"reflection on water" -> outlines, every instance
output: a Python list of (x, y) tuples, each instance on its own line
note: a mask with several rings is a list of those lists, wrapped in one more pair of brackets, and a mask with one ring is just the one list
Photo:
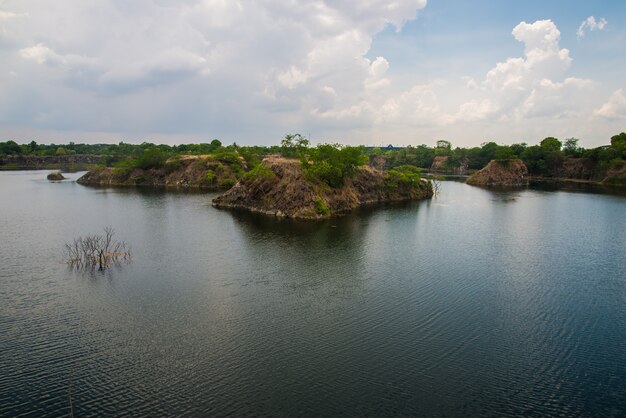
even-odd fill
[[(172, 192), (146, 189), (93, 189), (70, 182), (48, 183), (43, 172), (2, 172), (0, 178), (3, 199), (0, 208), (0, 284), (0, 416), (57, 416), (67, 413), (68, 383), (72, 380), (72, 399), (76, 415), (369, 415), (624, 415), (626, 408), (626, 236), (625, 199), (619, 196), (530, 189), (496, 191), (467, 186), (458, 182), (443, 182), (441, 194), (435, 200), (363, 208), (341, 218), (318, 222), (300, 222), (212, 208), (212, 194)], [(78, 235), (99, 231), (111, 224), (118, 238), (132, 244), (133, 264), (87, 276), (68, 269), (62, 261), (63, 243)]]
[(531, 184), (534, 190), (554, 191), (563, 191), (583, 193), (602, 194), (609, 194), (621, 196), (626, 196), (626, 189), (623, 187), (618, 187), (607, 185), (583, 183), (571, 182), (547, 181), (536, 181)]

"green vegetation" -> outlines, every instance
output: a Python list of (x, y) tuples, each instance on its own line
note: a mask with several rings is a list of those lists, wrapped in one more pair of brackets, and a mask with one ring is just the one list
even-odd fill
[(436, 157), (447, 157), (444, 163), (444, 170), (452, 170), (465, 163), (470, 170), (476, 170), (484, 168), (491, 160), (507, 161), (519, 158), (524, 162), (532, 176), (555, 177), (564, 174), (564, 164), (567, 158), (581, 158), (591, 163), (597, 176), (601, 177), (607, 170), (622, 166), (626, 158), (626, 133), (622, 133), (611, 138), (611, 144), (591, 149), (586, 149), (579, 147), (577, 138), (569, 138), (562, 141), (553, 137), (546, 138), (537, 145), (529, 146), (525, 143), (518, 143), (510, 145), (500, 145), (492, 141), (484, 143), (479, 147), (463, 148), (453, 148), (448, 141), (438, 141), (434, 148), (423, 145), (396, 150), (386, 151), (376, 148), (367, 151), (368, 155), (384, 155), (387, 159), (387, 168), (392, 169), (405, 165), (410, 165), (429, 169)]
[(232, 178), (225, 178), (221, 180), (220, 180), (218, 184), (218, 187), (225, 190), (230, 188), (235, 185), (236, 181), (236, 179)]
[(317, 181), (325, 183), (332, 187), (339, 187), (343, 184), (344, 178), (353, 176), (356, 168), (361, 165), (367, 164), (368, 160), (363, 147), (358, 147), (344, 146), (337, 144), (321, 144), (314, 148), (306, 148), (302, 150), (301, 163), (307, 179), (311, 181)]
[[(235, 145), (224, 146), (217, 138), (208, 143), (171, 145), (157, 144), (146, 142), (136, 145), (123, 142), (116, 144), (78, 144), (73, 142), (63, 145), (51, 144), (45, 145), (32, 141), (27, 144), (18, 144), (14, 141), (0, 142), (0, 156), (14, 155), (31, 156), (93, 155), (100, 156), (103, 165), (112, 167), (115, 163), (125, 160), (137, 160), (137, 167), (151, 168), (163, 165), (168, 157), (180, 155), (203, 155), (236, 152), (240, 149)], [(248, 158), (253, 159), (259, 155), (263, 155), (273, 152), (278, 152), (278, 147), (247, 147), (245, 154)]]
[(168, 155), (163, 151), (157, 147), (151, 147), (144, 150), (140, 157), (136, 160), (135, 165), (138, 168), (144, 169), (159, 168), (165, 165)]
[(407, 165), (402, 166), (390, 170), (384, 175), (385, 186), (391, 190), (395, 190), (400, 187), (409, 188), (419, 188), (421, 183), (421, 170), (415, 166)]
[(280, 150), (282, 155), (285, 157), (302, 157), (304, 153), (307, 149), (309, 145), (309, 140), (301, 135), (299, 134), (287, 134), (281, 142), (281, 146)]
[(9, 141), (0, 143), (0, 155), (17, 155), (24, 154), (24, 151), (29, 151), (30, 149), (28, 145), (21, 146), (13, 141)]
[[(248, 178), (268, 176), (268, 172), (259, 166), (262, 159), (269, 154), (281, 154), (286, 157), (300, 159), (306, 178), (310, 181), (337, 187), (354, 174), (356, 167), (367, 163), (369, 157), (380, 155), (385, 157), (383, 163), (389, 171), (396, 171), (388, 175), (390, 186), (403, 184), (407, 174), (406, 169), (398, 169), (407, 166), (430, 168), (436, 158), (444, 171), (452, 171), (460, 167), (471, 170), (478, 170), (486, 166), (491, 160), (508, 161), (519, 158), (525, 163), (531, 176), (556, 177), (569, 176), (566, 165), (571, 163), (571, 158), (580, 158), (595, 178), (600, 178), (608, 172), (612, 173), (624, 166), (626, 158), (626, 133), (621, 133), (612, 137), (609, 145), (588, 149), (580, 147), (576, 138), (559, 139), (552, 137), (545, 138), (537, 146), (518, 143), (510, 145), (500, 145), (493, 141), (484, 142), (480, 147), (454, 148), (449, 140), (438, 140), (435, 147), (422, 145), (391, 149), (344, 146), (337, 144), (323, 144), (311, 147), (307, 138), (299, 134), (287, 134), (278, 146), (238, 146), (234, 144), (226, 146), (216, 139), (208, 143), (172, 145), (157, 145), (147, 142), (136, 145), (120, 142), (116, 144), (79, 144), (72, 142), (63, 145), (53, 144), (43, 145), (33, 141), (26, 144), (19, 144), (13, 141), (0, 142), (0, 157), (15, 156), (52, 156), (95, 155), (101, 157), (101, 165), (115, 168), (114, 173), (117, 178), (127, 178), (134, 169), (163, 169), (167, 175), (176, 171), (181, 167), (181, 156), (208, 156), (193, 161), (194, 168), (212, 170), (214, 177), (207, 172), (207, 180), (211, 185), (219, 177), (222, 184), (228, 184), (249, 173)], [(12, 167), (13, 160), (8, 159), (4, 168)], [(227, 168), (230, 172), (225, 182), (224, 175)]]
[(315, 207), (316, 213), (320, 215), (325, 216), (329, 215), (331, 211), (327, 204), (321, 197), (317, 197), (315, 200)]
[(206, 180), (209, 184), (213, 184), (214, 183), (216, 179), (216, 175), (214, 171), (210, 170), (209, 169), (206, 173)]
[(250, 181), (258, 179), (265, 181), (269, 181), (275, 179), (276, 175), (271, 169), (264, 165), (258, 164), (257, 166), (248, 172), (243, 175), (245, 179)]

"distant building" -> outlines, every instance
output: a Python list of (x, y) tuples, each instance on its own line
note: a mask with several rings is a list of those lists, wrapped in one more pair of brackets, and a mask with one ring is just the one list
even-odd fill
[(383, 151), (387, 151), (400, 150), (404, 149), (406, 147), (398, 147), (394, 146), (391, 144), (390, 144), (386, 146), (366, 146), (365, 148), (369, 150), (375, 149), (379, 149)]

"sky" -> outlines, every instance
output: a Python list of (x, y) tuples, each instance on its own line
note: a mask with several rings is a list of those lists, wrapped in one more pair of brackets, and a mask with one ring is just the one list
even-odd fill
[(609, 143), (611, 136), (626, 129), (626, 2), (622, 0), (515, 0), (358, 0), (247, 0), (0, 0), (0, 141), (53, 143), (80, 142), (182, 143), (208, 142), (216, 137), (226, 144), (253, 145), (277, 145), (286, 133), (302, 133), (313, 142), (373, 145), (433, 145), (439, 139), (451, 141), (454, 146), (477, 146), (486, 141), (535, 144), (545, 137), (577, 138), (586, 149)]

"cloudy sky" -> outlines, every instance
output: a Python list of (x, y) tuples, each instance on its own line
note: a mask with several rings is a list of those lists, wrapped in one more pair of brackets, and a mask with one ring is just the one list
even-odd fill
[(358, 0), (0, 0), (0, 140), (51, 142), (150, 142), (169, 143), (208, 141), (217, 137), (225, 143), (276, 145), (284, 134), (299, 132), (311, 137), (313, 142), (339, 142), (347, 144), (433, 144), (438, 139), (446, 139), (458, 146), (474, 146), (491, 139), (504, 144), (527, 142), (533, 144), (547, 136), (578, 137), (585, 148), (607, 144), (611, 135), (626, 130), (626, 2), (622, 0), (512, 0)]

